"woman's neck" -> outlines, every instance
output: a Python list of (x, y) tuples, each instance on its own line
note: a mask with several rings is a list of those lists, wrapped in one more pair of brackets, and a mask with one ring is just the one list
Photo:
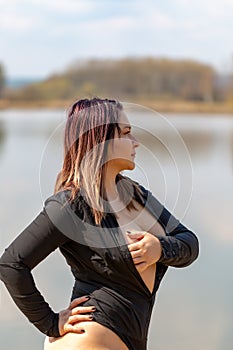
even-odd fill
[(105, 190), (106, 200), (108, 200), (110, 202), (118, 201), (119, 199), (119, 194), (117, 190), (116, 181), (116, 179), (118, 172), (111, 168), (107, 167), (105, 174), (104, 180), (104, 184)]

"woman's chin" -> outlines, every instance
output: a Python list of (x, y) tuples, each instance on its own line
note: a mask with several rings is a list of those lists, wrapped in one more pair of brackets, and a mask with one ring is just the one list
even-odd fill
[(134, 170), (135, 166), (135, 163), (132, 161), (128, 162), (128, 163), (124, 170)]
[(122, 163), (118, 164), (119, 166), (119, 173), (120, 171), (129, 170), (134, 170), (135, 166), (135, 164), (134, 160), (124, 160), (124, 162), (120, 162)]

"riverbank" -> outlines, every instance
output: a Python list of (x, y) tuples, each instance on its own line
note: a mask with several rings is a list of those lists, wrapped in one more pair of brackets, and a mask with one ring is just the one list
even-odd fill
[[(165, 100), (167, 101), (142, 99), (123, 99), (123, 101), (138, 104), (143, 106), (158, 111), (156, 112), (183, 113), (208, 113), (216, 114), (214, 113), (223, 114), (233, 114), (233, 102), (205, 102), (183, 101), (173, 101)], [(0, 110), (11, 109), (36, 109), (41, 108), (56, 109), (60, 108), (65, 109), (72, 104), (75, 100), (65, 100), (31, 101), (13, 101), (1, 99), (0, 102)]]

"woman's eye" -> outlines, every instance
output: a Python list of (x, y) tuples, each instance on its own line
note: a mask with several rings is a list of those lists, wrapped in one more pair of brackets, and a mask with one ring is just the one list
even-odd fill
[(125, 130), (121, 132), (121, 134), (122, 136), (131, 134), (131, 130)]

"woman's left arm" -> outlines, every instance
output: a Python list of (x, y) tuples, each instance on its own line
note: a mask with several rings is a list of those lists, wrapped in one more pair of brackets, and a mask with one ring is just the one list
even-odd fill
[(130, 234), (130, 238), (134, 240), (128, 247), (137, 268), (142, 271), (149, 266), (157, 262), (161, 263), (168, 266), (179, 267), (185, 267), (191, 264), (198, 257), (199, 251), (199, 245), (198, 240), (195, 234), (184, 226), (183, 224), (179, 223), (177, 227), (167, 235), (154, 235), (148, 232), (142, 232), (138, 231)]
[(161, 258), (157, 261), (169, 266), (180, 267), (185, 267), (189, 265), (196, 260), (199, 254), (199, 245), (198, 240), (196, 235), (181, 223), (179, 222), (175, 229), (168, 233), (170, 234), (165, 236), (157, 236), (160, 242), (162, 250)]
[(186, 227), (159, 202), (150, 191), (146, 190), (147, 194), (147, 205), (151, 207), (155, 214), (158, 218), (158, 222), (165, 228), (166, 236), (156, 235), (160, 242), (162, 250), (160, 258), (158, 261), (168, 266), (181, 267), (185, 267), (189, 265), (194, 262), (197, 258), (199, 254), (199, 244), (197, 236), (190, 230)]
[(199, 254), (199, 244), (197, 236), (190, 230), (186, 227), (169, 212), (152, 194), (152, 193), (144, 188), (142, 189), (147, 192), (147, 203), (148, 209), (153, 212), (159, 222), (163, 227), (165, 229), (166, 235), (159, 235), (154, 236), (148, 232), (141, 233), (141, 238), (138, 231), (138, 236), (130, 236), (133, 238), (139, 241), (129, 245), (129, 249), (136, 264), (140, 264), (145, 266), (155, 262), (159, 262), (167, 266), (180, 267), (186, 267), (195, 261)]

